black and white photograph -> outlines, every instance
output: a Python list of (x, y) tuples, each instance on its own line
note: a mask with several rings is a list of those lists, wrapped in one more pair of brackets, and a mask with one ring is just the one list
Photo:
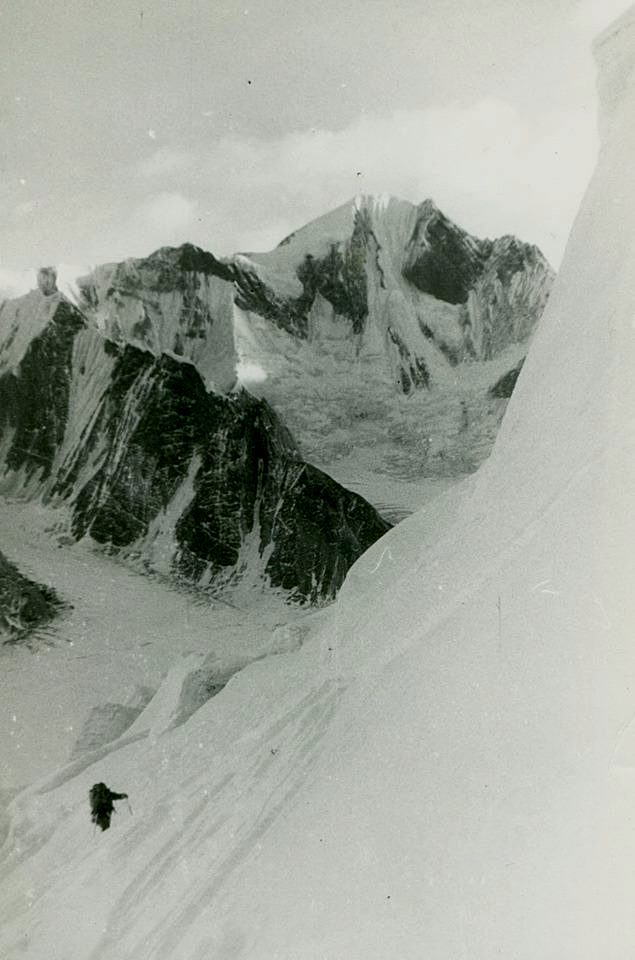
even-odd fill
[(0, 959), (24, 960), (635, 960), (635, 5), (626, 0), (396, 0), (20, 0), (0, 13)]

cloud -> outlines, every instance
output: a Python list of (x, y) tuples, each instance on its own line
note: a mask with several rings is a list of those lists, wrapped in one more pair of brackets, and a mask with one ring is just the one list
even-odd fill
[(540, 246), (556, 267), (598, 152), (594, 103), (586, 109), (522, 112), (502, 99), (489, 98), (466, 106), (457, 104), (363, 116), (338, 130), (311, 128), (275, 137), (227, 136), (186, 149), (168, 144), (130, 165), (117, 193), (85, 194), (59, 215), (54, 230), (40, 230), (41, 210), (24, 217), (32, 233), (38, 231), (34, 248), (49, 261), (61, 235), (66, 240), (58, 256), (68, 261), (89, 258), (93, 263), (146, 255), (161, 246), (193, 242), (219, 255), (270, 249), (292, 231), (361, 193), (391, 193), (417, 203), (430, 196), (460, 225), (481, 237), (513, 233)]
[(185, 170), (190, 164), (192, 158), (182, 151), (166, 147), (162, 147), (151, 155), (138, 162), (135, 172), (142, 178), (151, 179), (160, 177)]
[(191, 238), (194, 231), (197, 211), (197, 202), (179, 192), (170, 192), (166, 191), (146, 197), (132, 212), (127, 223), (122, 225), (122, 235), (132, 248), (128, 255), (139, 252), (139, 247), (143, 251), (148, 252), (162, 245), (178, 245)]
[(29, 216), (36, 212), (38, 207), (38, 203), (36, 199), (32, 199), (17, 203), (13, 209), (12, 214), (15, 219), (21, 219)]
[(32, 269), (17, 270), (6, 268), (0, 266), (0, 300), (18, 297), (28, 292), (36, 286), (36, 271)]

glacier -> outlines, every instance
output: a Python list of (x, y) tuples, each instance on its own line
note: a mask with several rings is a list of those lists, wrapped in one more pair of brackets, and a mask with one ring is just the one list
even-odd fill
[[(416, 513), (375, 543), (352, 568), (334, 606), (304, 620), (301, 647), (268, 656), (233, 675), (223, 688), (176, 725), (169, 719), (185, 716), (184, 683), (168, 676), (160, 691), (162, 723), (138, 715), (136, 732), (49, 774), (16, 795), (3, 815), (4, 842), (0, 857), (0, 953), (8, 958), (84, 960), (386, 960), (487, 960), (496, 955), (524, 960), (631, 960), (635, 941), (635, 852), (634, 595), (632, 590), (635, 462), (635, 185), (629, 168), (635, 148), (635, 11), (634, 6), (598, 40), (603, 142), (598, 166), (572, 231), (562, 269), (514, 391), (491, 457), (478, 473)], [(89, 786), (100, 779), (130, 794), (134, 814), (122, 810), (107, 835), (92, 837), (87, 800)], [(175, 665), (180, 678), (199, 664)]]

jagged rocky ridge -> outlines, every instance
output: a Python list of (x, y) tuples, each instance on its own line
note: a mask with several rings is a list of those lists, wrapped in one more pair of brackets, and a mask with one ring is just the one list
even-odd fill
[[(522, 361), (554, 280), (552, 270), (538, 249), (511, 236), (481, 241), (457, 226), (429, 200), (417, 206), (398, 199), (361, 196), (290, 235), (272, 253), (241, 255), (222, 260), (195, 247), (162, 248), (147, 258), (102, 266), (79, 282), (85, 304), (112, 339), (191, 358), (209, 384), (228, 383), (235, 374), (231, 358), (234, 349), (243, 381), (273, 404), (292, 430), (304, 454), (325, 466), (358, 445), (373, 449), (373, 459), (391, 471), (389, 446), (422, 448), (421, 427), (433, 441), (427, 460), (418, 458), (414, 471), (428, 473), (449, 470), (457, 456), (475, 467), (488, 453), (505, 405), (492, 387)], [(253, 382), (251, 370), (261, 371)]]
[(75, 539), (89, 535), (97, 542), (136, 555), (152, 569), (217, 589), (262, 578), (297, 601), (317, 602), (333, 598), (352, 562), (389, 527), (370, 505), (301, 459), (292, 437), (266, 402), (242, 390), (226, 395), (209, 391), (193, 363), (106, 339), (77, 308), (57, 292), (34, 291), (19, 300), (6, 302), (0, 309), (0, 492), (45, 497), (70, 507), (70, 529)]

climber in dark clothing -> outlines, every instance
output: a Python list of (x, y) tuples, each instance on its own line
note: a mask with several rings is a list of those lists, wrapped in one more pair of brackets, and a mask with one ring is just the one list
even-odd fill
[(91, 808), (91, 818), (93, 822), (101, 827), (102, 831), (107, 830), (110, 826), (111, 817), (114, 810), (114, 800), (127, 799), (128, 795), (125, 793), (116, 793), (112, 791), (103, 783), (97, 783), (90, 789), (89, 796)]

